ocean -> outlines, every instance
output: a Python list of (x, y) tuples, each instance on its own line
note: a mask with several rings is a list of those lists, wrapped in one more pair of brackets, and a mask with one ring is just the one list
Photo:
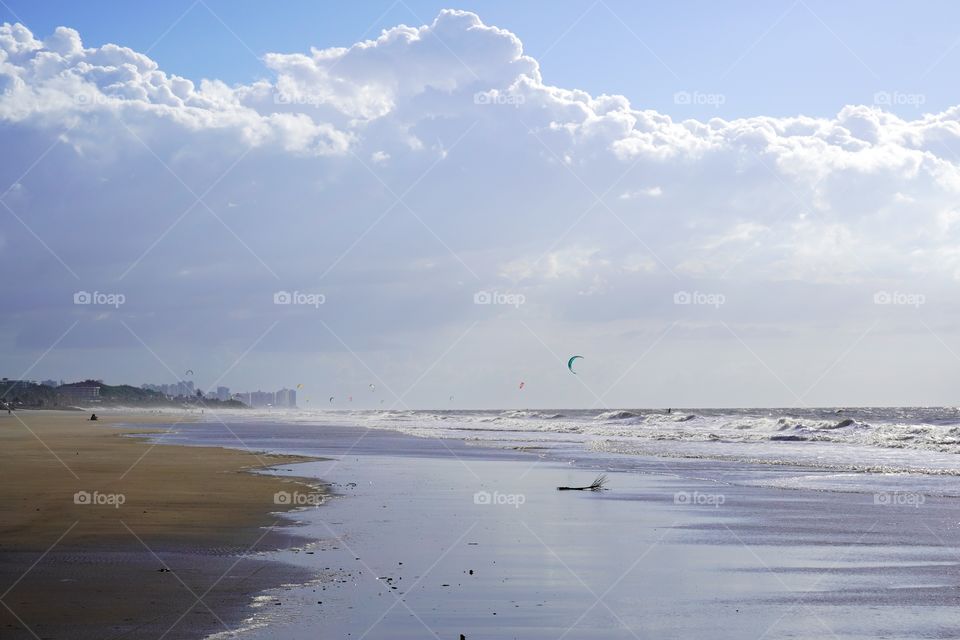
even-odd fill
[[(875, 491), (877, 483), (912, 477), (912, 488), (935, 495), (960, 496), (960, 409), (952, 407), (736, 409), (608, 410), (449, 410), (257, 411), (222, 414), (207, 422), (263, 423), (278, 431), (265, 438), (256, 438), (255, 446), (264, 449), (302, 452), (308, 432), (284, 430), (282, 425), (321, 429), (326, 426), (386, 429), (421, 438), (457, 439), (481, 447), (535, 451), (548, 459), (577, 460), (583, 465), (610, 470), (629, 470), (632, 457), (660, 457), (668, 467), (671, 459), (701, 459), (783, 467), (778, 474), (759, 481), (782, 487), (840, 491)], [(244, 446), (225, 432), (219, 442), (231, 446)], [(782, 473), (791, 469), (819, 471), (816, 475)]]

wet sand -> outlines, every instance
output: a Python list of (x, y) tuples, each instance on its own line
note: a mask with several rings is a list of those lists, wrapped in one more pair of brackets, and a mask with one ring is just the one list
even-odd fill
[[(280, 552), (278, 556), (322, 577), (317, 584), (272, 592), (282, 607), (263, 606), (259, 618), (268, 626), (241, 633), (240, 638), (282, 640), (341, 637), (390, 639), (437, 637), (553, 639), (710, 638), (954, 638), (960, 636), (956, 607), (960, 597), (960, 506), (955, 498), (892, 499), (890, 494), (821, 492), (749, 485), (758, 479), (801, 474), (830, 475), (822, 470), (706, 461), (609, 456), (597, 459), (580, 450), (568, 463), (524, 453), (488, 449), (453, 440), (439, 441), (353, 428), (239, 425), (234, 429), (256, 446), (278, 441), (283, 449), (331, 458), (296, 466), (296, 473), (329, 479), (343, 496), (318, 509), (297, 514), (305, 524), (296, 530), (320, 540), (307, 552)], [(609, 470), (609, 492), (557, 492), (556, 486), (589, 484), (601, 466)], [(895, 481), (902, 496), (910, 497), (912, 478), (881, 478), (886, 492)], [(204, 429), (192, 434), (206, 444), (225, 443), (222, 433)]]
[[(247, 472), (297, 462), (304, 458), (260, 455), (236, 450), (172, 446), (123, 435), (156, 431), (161, 442), (171, 423), (176, 430), (190, 430), (191, 415), (102, 415), (98, 422), (87, 421), (88, 414), (77, 412), (26, 411), (0, 417), (0, 605), (0, 634), (5, 638), (109, 638), (134, 637), (197, 638), (209, 632), (234, 628), (249, 613), (249, 600), (265, 588), (307, 579), (309, 575), (249, 554), (302, 542), (290, 532), (278, 533), (275, 528), (287, 506), (275, 503), (275, 492), (317, 492), (297, 479), (252, 474)], [(118, 423), (139, 425), (117, 429)]]

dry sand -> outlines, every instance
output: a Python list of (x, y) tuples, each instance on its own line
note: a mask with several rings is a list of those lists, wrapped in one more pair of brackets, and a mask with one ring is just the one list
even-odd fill
[[(178, 416), (104, 415), (96, 423), (80, 412), (27, 411), (0, 417), (0, 606), (0, 635), (7, 637), (79, 638), (148, 637), (198, 637), (209, 631), (233, 627), (244, 615), (250, 597), (265, 588), (302, 577), (284, 566), (242, 556), (246, 552), (286, 546), (296, 541), (272, 533), (270, 527), (278, 521), (274, 492), (306, 489), (295, 481), (245, 472), (302, 459), (252, 454), (233, 450), (152, 444), (145, 439), (124, 437), (123, 433), (163, 432)], [(77, 491), (91, 495), (88, 504), (75, 501)], [(117, 423), (135, 423), (142, 426), (117, 429)], [(188, 421), (175, 428), (190, 429)]]

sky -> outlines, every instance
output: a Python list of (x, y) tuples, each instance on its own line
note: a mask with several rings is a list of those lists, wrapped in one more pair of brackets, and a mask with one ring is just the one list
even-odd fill
[[(656, 3), (611, 0), (578, 2), (493, 1), (457, 3), (385, 0), (357, 2), (292, 0), (276, 6), (237, 0), (175, 0), (159, 3), (136, 3), (95, 0), (80, 3), (67, 0), (5, 0), (0, 7), (0, 21), (23, 22), (38, 34), (50, 33), (59, 25), (77, 29), (88, 46), (116, 43), (150, 55), (167, 72), (194, 80), (217, 78), (233, 84), (271, 76), (261, 61), (266, 52), (304, 52), (313, 47), (349, 46), (399, 24), (416, 26), (430, 22), (444, 7), (475, 11), (485, 22), (517, 33), (527, 54), (537, 59), (547, 80), (556, 86), (623, 95), (636, 105), (683, 117), (743, 117), (759, 115), (831, 117), (847, 104), (872, 104), (875, 92), (923, 93), (925, 104), (890, 105), (899, 116), (915, 116), (924, 111), (940, 111), (955, 104), (951, 73), (960, 58), (960, 6), (953, 2), (924, 2), (916, 6), (900, 2), (709, 2)], [(677, 91), (724, 94), (724, 104), (676, 105), (672, 97)]]
[[(271, 389), (302, 384), (301, 407), (354, 396), (352, 407), (437, 408), (956, 405), (960, 347), (957, 330), (960, 110), (954, 86), (960, 46), (955, 4), (849, 3), (470, 3), (395, 2), (258, 4), (206, 1), (147, 4), (0, 2), (0, 296), (0, 352), (5, 376), (163, 383), (190, 375), (201, 388)], [(565, 364), (571, 355), (582, 355), (573, 374)]]

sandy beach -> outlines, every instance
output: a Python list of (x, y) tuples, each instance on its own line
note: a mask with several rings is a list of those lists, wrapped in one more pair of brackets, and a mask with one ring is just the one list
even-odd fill
[(291, 568), (249, 557), (250, 553), (287, 546), (294, 538), (274, 532), (279, 512), (290, 507), (274, 503), (276, 491), (308, 490), (300, 481), (247, 472), (302, 460), (295, 457), (258, 455), (235, 450), (170, 446), (124, 435), (155, 432), (160, 440), (169, 428), (184, 429), (192, 415), (111, 414), (91, 423), (84, 412), (29, 411), (0, 416), (0, 596), (0, 628), (4, 637), (83, 638), (138, 637), (196, 638), (208, 631), (230, 629), (242, 619), (252, 596), (265, 588), (299, 578)]
[[(2, 421), (0, 566), (3, 638), (228, 638), (304, 640), (320, 637), (385, 638), (637, 638), (951, 638), (960, 633), (955, 617), (958, 506), (953, 476), (900, 473), (842, 473), (824, 467), (614, 454), (550, 436), (539, 446), (517, 446), (502, 440), (427, 437), (363, 426), (364, 416), (353, 412), (299, 420), (245, 414), (178, 424), (169, 415), (107, 416), (92, 424), (84, 413), (25, 413)], [(329, 486), (322, 505), (282, 517), (280, 511), (317, 504), (294, 498), (276, 503), (275, 494), (318, 498), (317, 486)], [(607, 491), (557, 492), (557, 486), (586, 486), (602, 471), (610, 477)]]

